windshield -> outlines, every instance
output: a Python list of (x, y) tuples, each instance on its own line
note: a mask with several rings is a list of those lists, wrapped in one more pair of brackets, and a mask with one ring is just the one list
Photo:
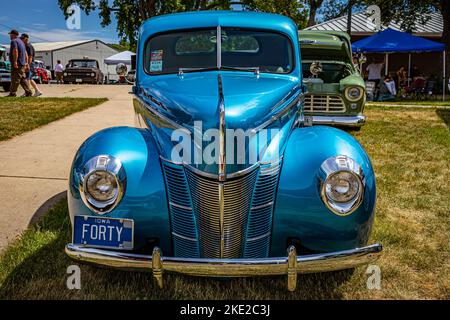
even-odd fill
[(89, 61), (82, 60), (78, 61), (71, 61), (70, 66), (71, 67), (89, 68), (97, 68), (97, 63), (94, 59), (94, 61)]
[[(224, 69), (228, 67), (234, 67), (238, 70), (255, 70), (268, 73), (288, 73), (292, 70), (293, 62), (292, 46), (290, 40), (285, 36), (276, 32), (226, 28), (221, 28), (221, 42), (217, 44), (217, 28), (192, 31), (175, 32), (157, 35), (148, 41), (144, 61), (146, 71), (153, 74), (177, 73), (182, 70), (194, 69), (198, 71), (202, 69), (217, 69), (219, 65)], [(221, 54), (219, 58), (216, 49), (221, 46)]]

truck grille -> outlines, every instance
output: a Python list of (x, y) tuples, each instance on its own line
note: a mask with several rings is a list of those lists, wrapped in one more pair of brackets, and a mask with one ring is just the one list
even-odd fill
[(304, 112), (345, 112), (345, 104), (341, 97), (336, 95), (315, 95), (309, 94), (305, 96)]
[(190, 170), (163, 160), (163, 165), (167, 188), (171, 220), (172, 236), (175, 256), (185, 257), (224, 258), (257, 257), (267, 257), (269, 253), (270, 235), (276, 189), (281, 163), (270, 165), (263, 165), (244, 175), (224, 182), (223, 248), (221, 251), (221, 239), (219, 193), (219, 181), (203, 177)]

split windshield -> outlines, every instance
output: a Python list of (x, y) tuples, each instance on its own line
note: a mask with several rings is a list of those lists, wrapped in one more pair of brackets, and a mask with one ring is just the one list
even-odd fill
[[(293, 62), (293, 52), (290, 40), (285, 36), (276, 32), (226, 28), (220, 30), (221, 36), (220, 43), (217, 43), (218, 30), (215, 28), (192, 31), (184, 31), (161, 34), (153, 37), (147, 42), (144, 61), (146, 71), (151, 74), (179, 73), (181, 71), (203, 71), (221, 68), (225, 70), (252, 71), (271, 73), (288, 73), (292, 70)], [(216, 55), (219, 47), (222, 55)]]

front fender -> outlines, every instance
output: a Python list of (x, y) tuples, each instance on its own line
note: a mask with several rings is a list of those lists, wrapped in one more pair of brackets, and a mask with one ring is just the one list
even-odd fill
[[(289, 139), (285, 152), (282, 171), (280, 177), (273, 222), (271, 256), (277, 256), (285, 253), (288, 239), (293, 238), (300, 242), (300, 251), (309, 252), (330, 252), (351, 249), (363, 246), (367, 243), (373, 220), (376, 197), (375, 177), (369, 157), (357, 140), (345, 132), (331, 127), (320, 126), (296, 128)], [(327, 158), (339, 155), (345, 155), (355, 160), (364, 171), (366, 183), (363, 202), (357, 210), (348, 216), (338, 216), (328, 209), (321, 200), (319, 192), (318, 172), (321, 165)]]
[(147, 130), (128, 127), (114, 127), (97, 132), (83, 143), (76, 154), (71, 169), (68, 197), (69, 211), (72, 223), (74, 215), (100, 216), (85, 205), (81, 199), (78, 186), (79, 182), (79, 173), (90, 159), (99, 155), (110, 155), (120, 160), (124, 168), (127, 179), (126, 191), (120, 203), (109, 213), (102, 215), (102, 217), (125, 218), (134, 220), (135, 249), (142, 249), (151, 240), (158, 239), (157, 244), (165, 252), (171, 252), (168, 208), (162, 171), (159, 157), (155, 143), (151, 135)]

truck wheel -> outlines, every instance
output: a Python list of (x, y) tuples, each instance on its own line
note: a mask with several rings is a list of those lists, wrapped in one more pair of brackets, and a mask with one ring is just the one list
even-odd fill
[(10, 83), (3, 83), (2, 86), (5, 92), (9, 92), (10, 90)]

